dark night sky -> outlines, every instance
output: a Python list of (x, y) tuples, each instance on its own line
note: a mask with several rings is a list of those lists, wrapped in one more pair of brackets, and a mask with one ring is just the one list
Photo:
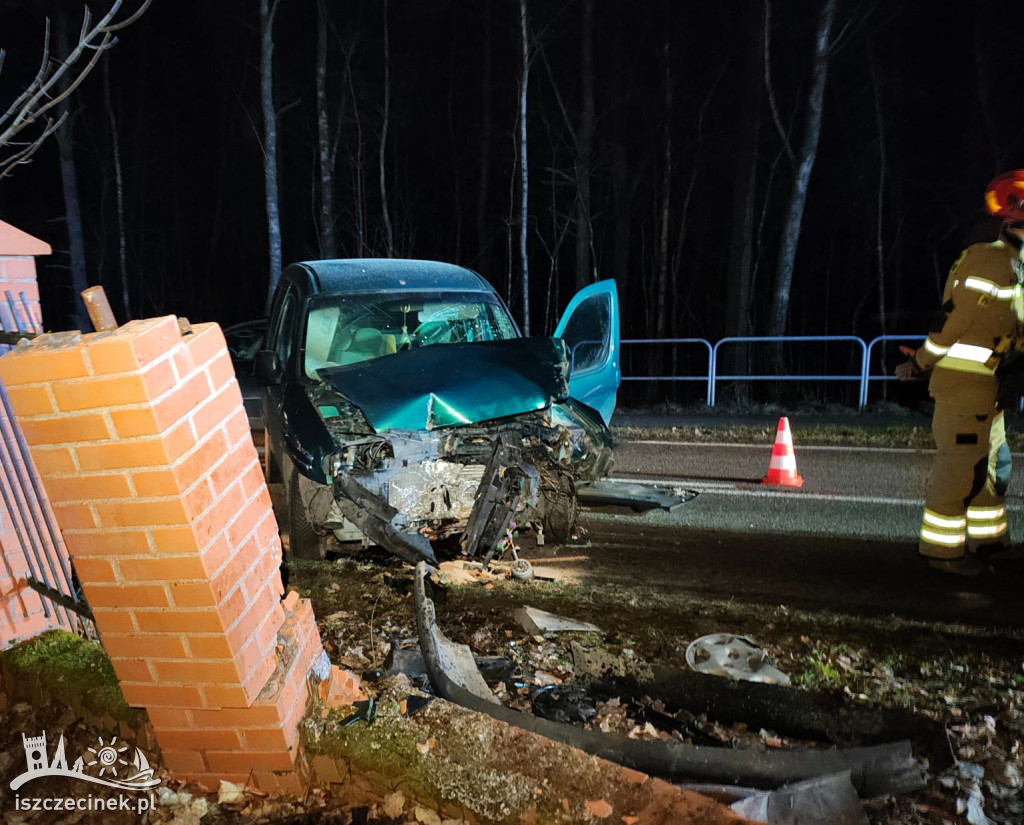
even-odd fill
[[(825, 117), (797, 259), (790, 322), (792, 334), (879, 334), (876, 240), (880, 170), (875, 104), (881, 107), (886, 159), (882, 224), (888, 332), (921, 332), (932, 312), (944, 274), (980, 211), (983, 186), (996, 172), (1024, 164), (1024, 111), (1015, 36), (1024, 29), (1024, 3), (964, 2), (942, 8), (922, 0), (894, 3), (841, 1), (825, 103)], [(230, 323), (260, 314), (268, 277), (258, 89), (258, 24), (255, 0), (158, 0), (108, 55), (111, 93), (123, 158), (132, 297), (135, 315), (175, 314)], [(594, 42), (597, 123), (593, 188), (594, 255), (599, 277), (616, 277), (624, 294), (624, 338), (650, 335), (658, 198), (666, 134), (672, 138), (670, 248), (684, 232), (666, 335), (722, 337), (732, 191), (741, 128), (744, 27), (761, 3), (596, 0)], [(386, 179), (401, 254), (457, 261), (478, 269), (516, 302), (515, 141), (519, 56), (518, 3), (510, 0), (390, 0), (391, 97)], [(573, 146), (560, 106), (574, 123), (580, 112), (580, 1), (529, 3), (545, 58), (530, 68), (531, 311), (542, 320), (548, 303), (560, 308), (573, 290), (573, 241), (564, 224), (573, 204)], [(331, 106), (345, 105), (335, 175), (340, 255), (359, 254), (354, 238), (354, 163), (361, 133), (372, 252), (381, 252), (376, 156), (383, 101), (382, 0), (332, 1)], [(317, 256), (314, 67), (317, 22), (315, 0), (281, 0), (275, 32), (284, 262)], [(118, 292), (110, 124), (100, 67), (75, 95), (76, 158), (85, 217), (89, 278)], [(55, 144), (51, 141), (30, 164), (0, 183), (0, 217), (53, 244), (54, 256), (40, 263), (48, 327), (63, 327), (70, 309), (63, 207)], [(776, 0), (772, 8), (772, 79), (781, 118), (798, 143), (819, 0)], [(763, 325), (785, 198), (792, 175), (765, 101), (760, 116), (754, 326)], [(0, 81), (0, 104), (36, 64), (41, 33), (37, 1), (0, 0), (0, 44), (9, 52)], [(614, 272), (611, 167), (618, 144), (626, 149), (631, 189), (628, 271)], [(484, 132), (484, 42), (492, 42), (491, 141)], [(476, 231), (481, 157), (486, 145), (489, 160), (483, 238)], [(667, 44), (673, 93), (671, 116), (665, 114), (663, 56)], [(353, 108), (340, 45), (350, 47)], [(867, 68), (870, 48), (880, 70), (876, 87)]]

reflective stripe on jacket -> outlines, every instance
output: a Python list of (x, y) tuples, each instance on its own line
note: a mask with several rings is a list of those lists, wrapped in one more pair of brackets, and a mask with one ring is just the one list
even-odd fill
[(932, 368), (992, 376), (999, 361), (995, 349), (1003, 347), (1024, 315), (1024, 300), (1015, 269), (1019, 254), (1014, 247), (1000, 240), (993, 243), (972, 245), (965, 249), (951, 269), (944, 290), (943, 303), (925, 343), (916, 353), (915, 360), (921, 368), (927, 370)]

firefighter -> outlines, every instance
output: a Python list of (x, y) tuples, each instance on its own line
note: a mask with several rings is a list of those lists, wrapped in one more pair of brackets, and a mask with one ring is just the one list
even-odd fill
[(1022, 244), (1024, 240), (1024, 170), (1016, 170), (996, 177), (985, 191), (985, 204), (990, 214), (1004, 219), (997, 241), (969, 245), (952, 266), (944, 288), (943, 301), (923, 346), (895, 370), (899, 380), (908, 380), (929, 373), (929, 393), (935, 401), (932, 428), (937, 450), (927, 492), (919, 539), (919, 553), (933, 569), (952, 574), (971, 576), (990, 570), (988, 559), (994, 554), (1011, 548), (1004, 499), (1009, 479), (1010, 462), (996, 372), (1002, 358), (1018, 344), (1024, 319)]

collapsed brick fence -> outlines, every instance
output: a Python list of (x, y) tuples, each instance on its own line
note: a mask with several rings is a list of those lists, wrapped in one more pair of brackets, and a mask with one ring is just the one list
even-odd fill
[(129, 703), (147, 710), (166, 767), (176, 775), (215, 787), (218, 780), (252, 781), (262, 790), (300, 791), (308, 776), (299, 745), (299, 725), (310, 695), (310, 671), (314, 682), (331, 675), (308, 600), (282, 600), (280, 537), (223, 335), (215, 324), (204, 324), (183, 335), (174, 316), (130, 322), (112, 332), (46, 334), (0, 357), (0, 376), (44, 484), (103, 643)]

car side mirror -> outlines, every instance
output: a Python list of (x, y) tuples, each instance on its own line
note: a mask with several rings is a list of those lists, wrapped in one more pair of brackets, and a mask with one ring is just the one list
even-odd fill
[(254, 374), (260, 380), (266, 383), (280, 383), (281, 377), (281, 366), (276, 352), (269, 350), (261, 350), (256, 353), (254, 361)]

